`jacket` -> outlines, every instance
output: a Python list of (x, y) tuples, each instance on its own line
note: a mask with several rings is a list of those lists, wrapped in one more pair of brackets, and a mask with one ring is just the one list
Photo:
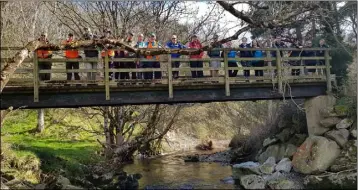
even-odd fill
[[(240, 57), (252, 57), (252, 55), (251, 51), (240, 51)], [(251, 48), (251, 45), (247, 43), (245, 44), (244, 45), (243, 43), (238, 46), (241, 48)]]
[[(316, 55), (320, 57), (323, 56), (324, 56), (324, 51), (322, 50), (323, 51), (318, 51), (317, 50)], [(329, 48), (329, 46), (325, 44), (321, 46), (320, 44), (318, 47), (319, 48)]]
[[(175, 45), (172, 41), (169, 41), (166, 45), (167, 48), (174, 49), (182, 49), (187, 48), (179, 42), (178, 41)], [(180, 56), (180, 54), (174, 53), (172, 53), (171, 56), (173, 58), (179, 58)]]
[[(99, 52), (96, 50), (84, 50), (85, 57), (98, 57)], [(95, 39), (98, 37), (92, 34), (86, 34), (82, 37), (86, 40), (90, 40)]]
[[(212, 51), (208, 51), (208, 56), (211, 57), (215, 58), (220, 57), (221, 53), (220, 54), (220, 50), (210, 50)], [(212, 46), (214, 48), (223, 48), (223, 45), (221, 44), (217, 44)]]
[[(280, 42), (280, 43), (275, 42), (272, 46), (274, 48), (286, 48), (287, 47), (284, 42)], [(272, 51), (272, 57), (276, 57), (276, 51)], [(283, 57), (283, 53), (281, 50), (280, 53), (281, 57)]]
[[(199, 49), (203, 47), (202, 46), (199, 40), (193, 42), (189, 42), (188, 47), (191, 48)], [(202, 58), (202, 57), (204, 54), (204, 52), (202, 52), (198, 55), (190, 55), (190, 58)]]
[[(110, 57), (114, 57), (115, 55), (115, 53), (113, 49), (109, 49), (113, 47), (108, 47), (107, 50), (102, 50), (101, 53), (101, 57), (105, 57), (107, 55)], [(99, 39), (105, 39), (105, 37), (103, 36)]]
[[(72, 58), (70, 59), (77, 58), (79, 57), (79, 53), (78, 50), (65, 50), (65, 57), (68, 58)], [(71, 40), (67, 40), (63, 42), (65, 45), (69, 44), (73, 41)]]
[[(51, 58), (52, 56), (52, 51), (46, 50), (37, 50), (36, 53), (38, 58)], [(46, 43), (48, 44), (49, 43), (46, 39)], [(40, 41), (40, 39), (37, 40)]]
[[(235, 58), (236, 57), (236, 53), (238, 52), (231, 50), (233, 51), (229, 51), (227, 55), (228, 55), (228, 58)], [(231, 61), (227, 61), (230, 62), (237, 62), (234, 60), (229, 60)]]
[[(262, 50), (257, 50), (252, 52), (253, 57), (257, 58), (261, 58), (264, 57), (264, 54)], [(259, 62), (259, 60), (255, 60), (253, 61), (254, 63)]]
[[(161, 44), (155, 41), (153, 42), (149, 43), (151, 42), (146, 42), (146, 45), (144, 45), (148, 48), (157, 48), (161, 47)], [(151, 59), (156, 58), (154, 59), (159, 60), (160, 56), (147, 56), (147, 59)]]

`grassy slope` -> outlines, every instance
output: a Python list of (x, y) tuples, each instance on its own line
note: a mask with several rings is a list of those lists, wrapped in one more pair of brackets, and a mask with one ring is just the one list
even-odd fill
[[(15, 159), (19, 162), (29, 162), (25, 160), (39, 160), (41, 170), (45, 172), (54, 172), (63, 171), (67, 175), (79, 174), (85, 172), (81, 166), (81, 164), (90, 164), (99, 161), (100, 157), (94, 153), (101, 148), (97, 142), (96, 142), (94, 137), (91, 137), (89, 133), (82, 132), (66, 133), (66, 127), (54, 124), (50, 125), (51, 121), (47, 120), (45, 122), (45, 126), (50, 126), (41, 134), (32, 133), (32, 130), (37, 126), (37, 110), (27, 110), (25, 111), (18, 111), (10, 115), (6, 120), (1, 130), (2, 142), (6, 144), (10, 144), (12, 151), (7, 156), (11, 159)], [(69, 122), (78, 120), (74, 116), (70, 115), (65, 118), (70, 121)], [(17, 167), (19, 170), (24, 169), (21, 164)], [(33, 182), (38, 177), (32, 176)]]

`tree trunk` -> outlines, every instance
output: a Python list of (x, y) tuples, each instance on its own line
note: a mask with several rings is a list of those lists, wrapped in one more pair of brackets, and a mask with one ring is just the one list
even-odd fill
[(44, 109), (39, 109), (38, 112), (38, 118), (37, 131), (38, 133), (42, 133), (45, 128), (44, 119)]

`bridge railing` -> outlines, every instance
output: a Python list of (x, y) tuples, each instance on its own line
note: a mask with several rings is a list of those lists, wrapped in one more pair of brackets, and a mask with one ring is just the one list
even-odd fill
[[(168, 90), (169, 98), (174, 98), (173, 86), (198, 84), (199, 85), (206, 85), (202, 82), (215, 82), (215, 84), (225, 84), (225, 95), (230, 97), (230, 84), (241, 84), (255, 80), (257, 81), (249, 83), (264, 83), (264, 81), (277, 85), (279, 93), (283, 93), (284, 83), (288, 81), (299, 83), (306, 82), (316, 82), (318, 81), (327, 83), (327, 91), (331, 91), (330, 60), (329, 49), (325, 48), (229, 48), (218, 48), (213, 50), (219, 50), (223, 52), (223, 56), (218, 58), (173, 58), (169, 55), (160, 55), (161, 59), (159, 61), (161, 64), (161, 68), (109, 68), (109, 61), (118, 62), (149, 62), (158, 61), (154, 59), (138, 58), (110, 58), (107, 56), (102, 59), (101, 57), (93, 58), (82, 58), (74, 59), (60, 58), (42, 59), (38, 58), (36, 53), (33, 54), (33, 58), (29, 58), (25, 59), (25, 63), (33, 63), (31, 67), (17, 69), (16, 74), (27, 75), (26, 79), (16, 77), (9, 80), (14, 82), (14, 86), (26, 86), (26, 81), (30, 82), (34, 90), (34, 101), (39, 102), (39, 90), (41, 86), (46, 86), (58, 84), (80, 84), (85, 85), (92, 84), (103, 85), (105, 88), (106, 99), (110, 100), (110, 86), (118, 86), (118, 81), (110, 81), (109, 78), (110, 73), (138, 72), (162, 72), (162, 79), (136, 79), (138, 80), (119, 79), (119, 82), (136, 82), (140, 81), (144, 83), (149, 82), (151, 86), (162, 85), (168, 85)], [(71, 81), (55, 79), (40, 81), (39, 74), (74, 73), (74, 72), (83, 73), (91, 72), (96, 73), (101, 73), (105, 76), (103, 80), (90, 81), (90, 80)], [(97, 63), (103, 62), (103, 67), (95, 69), (64, 69), (53, 68), (49, 70), (41, 70), (38, 65), (42, 62), (61, 63), (77, 62), (84, 63), (92, 62)], [(216, 70), (224, 73), (223, 75), (216, 77), (190, 78), (173, 80), (173, 71), (183, 72), (202, 71), (213, 71)], [(204, 62), (219, 61), (223, 63), (223, 67), (216, 68), (210, 67), (195, 68), (185, 67), (173, 68), (171, 62), (189, 62), (192, 61), (200, 61)], [(228, 58), (228, 51), (257, 51), (257, 50), (266, 52), (266, 57), (257, 58), (255, 57), (242, 57)], [(318, 57), (306, 57), (302, 56), (294, 57), (281, 56), (281, 52), (298, 51), (302, 52), (306, 50), (311, 51), (325, 51), (324, 56)], [(229, 72), (235, 70), (239, 71), (244, 70), (254, 71), (252, 70), (262, 70), (270, 75), (250, 77), (230, 77)], [(238, 66), (234, 67), (229, 66), (229, 61), (234, 61), (238, 63), (242, 61), (264, 61), (268, 65), (261, 67), (242, 67)], [(293, 69), (299, 69), (301, 74), (298, 76), (290, 76), (285, 72)], [(304, 69), (316, 69), (316, 74), (309, 76), (304, 74)], [(309, 66), (304, 64), (305, 60), (316, 61), (317, 65)], [(10, 48), (2, 47), (1, 50), (19, 50), (14, 47)], [(289, 61), (300, 61), (293, 66), (289, 64)], [(2, 58), (1, 63), (8, 62), (8, 58)], [(276, 52), (276, 57), (271, 56), (271, 52)], [(16, 78), (19, 80), (16, 85)], [(323, 71), (318, 74), (318, 70)], [(119, 50), (114, 48), (112, 50)]]

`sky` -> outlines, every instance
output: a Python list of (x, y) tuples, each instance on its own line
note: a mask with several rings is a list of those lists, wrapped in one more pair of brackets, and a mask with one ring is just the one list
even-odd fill
[[(240, 29), (240, 27), (236, 27), (234, 28), (233, 27), (237, 24), (236, 22), (240, 20), (236, 18), (236, 17), (227, 12), (226, 11), (225, 16), (222, 21), (224, 23), (229, 23), (222, 27), (228, 28), (233, 28), (229, 30), (227, 36), (219, 36), (219, 40), (221, 38), (228, 37), (232, 35), (238, 30)], [(191, 3), (190, 6), (194, 9), (199, 8), (198, 10), (197, 17), (204, 16), (209, 9), (209, 7), (206, 2), (189, 2)], [(245, 4), (238, 4), (234, 6), (239, 10), (244, 10), (248, 9), (248, 6)], [(251, 34), (250, 32), (246, 32), (244, 35), (240, 35), (239, 38), (240, 39), (244, 36), (250, 40)], [(183, 22), (189, 21), (190, 22), (194, 19), (183, 18)], [(219, 5), (218, 8), (220, 7)]]

